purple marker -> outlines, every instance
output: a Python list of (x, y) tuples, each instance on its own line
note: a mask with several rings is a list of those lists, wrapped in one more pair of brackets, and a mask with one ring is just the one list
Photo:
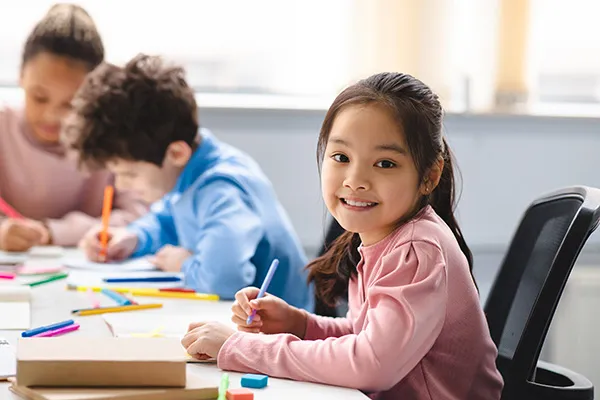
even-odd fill
[[(260, 289), (257, 299), (263, 298), (273, 277), (279, 264), (279, 259), (274, 259), (269, 269)], [(256, 314), (256, 310), (254, 309), (247, 319), (246, 323), (249, 325), (251, 324)]]

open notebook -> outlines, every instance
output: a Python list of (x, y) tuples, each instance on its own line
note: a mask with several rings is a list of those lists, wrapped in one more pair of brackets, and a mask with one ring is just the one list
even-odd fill
[(0, 285), (0, 329), (5, 330), (26, 330), (30, 328), (30, 310), (31, 290), (30, 286)]

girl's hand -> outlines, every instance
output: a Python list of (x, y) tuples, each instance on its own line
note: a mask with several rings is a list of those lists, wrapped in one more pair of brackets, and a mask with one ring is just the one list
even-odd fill
[[(262, 299), (256, 299), (260, 289), (253, 287), (249, 287), (243, 289), (236, 293), (235, 298), (236, 300), (232, 307), (233, 316), (232, 321), (238, 326), (238, 330), (246, 332), (257, 333), (261, 332), (266, 334), (289, 333), (294, 335), (300, 338), (304, 338), (306, 327), (306, 313), (296, 308), (289, 305), (283, 300), (275, 296), (267, 294)], [(258, 310), (250, 325), (247, 324), (247, 319), (253, 310)]]
[(220, 350), (228, 338), (236, 332), (233, 329), (226, 325), (216, 322), (199, 322), (190, 324), (188, 332), (184, 337), (181, 342), (188, 354), (195, 358), (202, 360), (213, 358), (217, 358)]
[(29, 250), (33, 246), (49, 244), (50, 236), (48, 229), (41, 222), (27, 219), (22, 220), (18, 219), (6, 218), (0, 224), (0, 249), (5, 251), (22, 252)]

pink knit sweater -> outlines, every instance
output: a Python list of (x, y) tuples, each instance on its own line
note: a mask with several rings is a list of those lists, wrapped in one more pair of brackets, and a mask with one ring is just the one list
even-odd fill
[(358, 248), (363, 258), (357, 268), (358, 276), (349, 284), (349, 311), (346, 318), (328, 318), (309, 314), (304, 341), (290, 334), (263, 335), (238, 332), (228, 339), (218, 355), (218, 364), (222, 369), (266, 374), (272, 376), (361, 389), (375, 399), (495, 400), (500, 398), (503, 382), (495, 364), (497, 350), (490, 337), (486, 321), (465, 258), (449, 228), (431, 208), (427, 207), (415, 218), (378, 243)]

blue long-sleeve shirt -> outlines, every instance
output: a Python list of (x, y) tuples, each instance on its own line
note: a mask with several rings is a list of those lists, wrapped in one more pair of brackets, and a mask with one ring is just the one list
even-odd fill
[(312, 287), (306, 284), (306, 257), (285, 211), (279, 202), (271, 184), (256, 162), (242, 152), (218, 140), (206, 130), (202, 128), (200, 145), (180, 175), (174, 188), (160, 200), (152, 205), (150, 213), (130, 224), (129, 228), (136, 233), (139, 241), (133, 257), (153, 254), (167, 244), (184, 247), (194, 254), (183, 263), (182, 268), (187, 286), (201, 292), (214, 293), (225, 299), (232, 299), (237, 291), (249, 285), (260, 287), (273, 259), (278, 258), (280, 263), (267, 292), (282, 298), (292, 305), (312, 311), (314, 302)]

